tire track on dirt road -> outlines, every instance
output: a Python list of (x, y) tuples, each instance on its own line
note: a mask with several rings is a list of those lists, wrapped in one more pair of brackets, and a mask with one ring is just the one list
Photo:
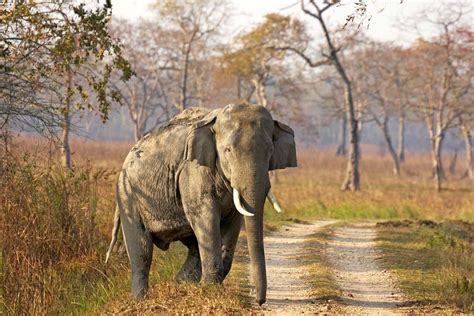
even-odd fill
[[(331, 303), (333, 311), (346, 314), (385, 315), (407, 313), (400, 307), (407, 304), (405, 298), (388, 271), (382, 269), (377, 262), (381, 257), (375, 246), (376, 231), (374, 225), (369, 223), (350, 224), (346, 226), (335, 227), (324, 248), (324, 252), (333, 269), (336, 281), (342, 293), (341, 301)], [(335, 221), (316, 221), (308, 224), (294, 224), (285, 226), (265, 237), (265, 246), (268, 284), (267, 297), (267, 303), (260, 307), (254, 305), (254, 310), (258, 313), (283, 315), (329, 313), (327, 304), (319, 304), (316, 297), (311, 297), (311, 289), (307, 281), (308, 275), (307, 268), (301, 258), (305, 251), (305, 244), (309, 237), (325, 226), (335, 223)]]
[(388, 271), (381, 268), (378, 262), (382, 257), (380, 251), (376, 249), (375, 239), (377, 235), (374, 223), (355, 223), (335, 228), (326, 249), (327, 257), (333, 268), (338, 285), (342, 292), (342, 301), (345, 305), (343, 313), (352, 314), (377, 315), (389, 315), (407, 313), (402, 307), (407, 305), (406, 298), (397, 286), (394, 278)]
[(267, 303), (260, 307), (255, 304), (255, 309), (260, 313), (268, 314), (289, 315), (301, 313), (316, 313), (321, 312), (315, 300), (310, 294), (311, 288), (305, 281), (308, 273), (301, 259), (305, 251), (305, 242), (309, 237), (323, 227), (334, 223), (334, 221), (316, 221), (308, 224), (294, 224), (285, 226), (265, 237), (265, 250), (268, 288), (267, 291)]

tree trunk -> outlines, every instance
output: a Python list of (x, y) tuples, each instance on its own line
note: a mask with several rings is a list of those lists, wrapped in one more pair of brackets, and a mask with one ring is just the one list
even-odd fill
[(432, 147), (432, 162), (435, 185), (436, 189), (438, 192), (442, 190), (442, 181), (444, 178), (444, 173), (442, 163), (442, 145), (443, 137), (442, 135), (438, 135), (435, 139), (431, 141)]
[(449, 165), (449, 172), (451, 175), (455, 175), (456, 173), (457, 159), (458, 155), (458, 151), (456, 148), (454, 155), (453, 155)]
[(336, 152), (336, 156), (346, 156), (347, 154), (347, 118), (346, 114), (344, 114), (341, 120), (340, 130), (339, 137), (339, 144)]
[(241, 98), (241, 88), (242, 90), (241, 83), (241, 78), (239, 77), (237, 77), (237, 90), (236, 88), (237, 96), (237, 100), (240, 100)]
[(341, 188), (343, 190), (360, 191), (359, 159), (359, 149), (359, 136), (358, 121), (356, 118), (354, 104), (352, 96), (352, 91), (351, 82), (345, 77), (345, 96), (347, 109), (349, 114), (350, 132), (349, 137), (350, 135), (349, 159), (347, 165), (346, 176)]
[(466, 160), (466, 168), (465, 175), (470, 179), (474, 179), (474, 175), (473, 166), (474, 162), (473, 159), (474, 155), (473, 148), (473, 144), (474, 142), (472, 133), (470, 129), (465, 125), (461, 125), (465, 146)]
[(135, 123), (134, 121), (134, 131), (135, 143), (143, 137), (143, 132), (140, 122), (136, 121)]
[(400, 167), (399, 158), (395, 149), (392, 142), (388, 128), (388, 123), (386, 120), (381, 126), (385, 141), (386, 141), (387, 147), (388, 149), (393, 162), (393, 171), (394, 175), (399, 176), (400, 174)]
[(71, 169), (71, 155), (69, 143), (70, 122), (70, 118), (71, 96), (70, 96), (72, 81), (72, 73), (70, 68), (68, 65), (67, 71), (66, 88), (66, 92), (65, 107), (63, 113), (62, 131), (61, 140), (61, 162), (64, 167), (69, 170)]
[(184, 53), (184, 60), (183, 71), (181, 75), (180, 100), (179, 108), (181, 112), (182, 111), (187, 108), (188, 92), (187, 90), (188, 84), (189, 68), (190, 58), (192, 43), (194, 39), (195, 33), (193, 33), (190, 40)]
[(257, 102), (260, 105), (267, 107), (268, 102), (267, 100), (265, 88), (264, 83), (259, 79), (253, 79), (252, 82), (255, 88), (255, 91)]
[(399, 140), (398, 145), (398, 154), (397, 152), (399, 162), (401, 163), (405, 161), (405, 115), (403, 114), (399, 117), (399, 121), (398, 140)]

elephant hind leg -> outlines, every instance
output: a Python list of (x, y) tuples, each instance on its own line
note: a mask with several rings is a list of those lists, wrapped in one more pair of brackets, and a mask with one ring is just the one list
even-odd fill
[(197, 241), (195, 236), (193, 236), (188, 238), (180, 241), (188, 248), (187, 257), (182, 267), (176, 277), (177, 282), (199, 282), (201, 278), (201, 263)]
[(142, 298), (145, 294), (148, 288), (148, 282), (153, 253), (153, 244), (151, 234), (145, 230), (145, 228), (137, 221), (132, 221), (125, 219), (122, 222), (126, 246), (130, 261), (132, 273), (132, 295), (136, 298)]

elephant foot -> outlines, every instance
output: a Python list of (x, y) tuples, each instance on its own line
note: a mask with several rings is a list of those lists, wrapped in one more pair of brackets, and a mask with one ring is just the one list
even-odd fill
[(136, 277), (132, 276), (132, 294), (134, 298), (138, 300), (143, 298), (145, 295), (148, 289), (148, 278), (140, 277)]
[(222, 271), (218, 271), (220, 272), (207, 274), (202, 276), (201, 283), (206, 284), (220, 284), (222, 283), (224, 278), (223, 277)]
[(191, 270), (187, 271), (180, 270), (176, 277), (176, 281), (179, 282), (188, 282), (197, 283), (199, 282), (201, 278), (201, 275), (200, 266), (198, 271), (196, 268), (195, 270)]

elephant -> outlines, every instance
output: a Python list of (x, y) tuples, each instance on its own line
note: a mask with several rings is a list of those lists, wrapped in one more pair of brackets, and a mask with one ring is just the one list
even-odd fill
[(281, 169), (297, 166), (296, 150), (293, 130), (289, 126), (274, 120), (266, 107), (245, 103), (228, 105), (214, 110), (203, 108), (188, 108), (173, 118), (165, 125), (152, 131), (136, 143), (127, 156), (119, 175), (116, 191), (116, 206), (112, 239), (106, 257), (107, 261), (114, 246), (121, 224), (132, 273), (132, 295), (136, 298), (142, 298), (148, 287), (148, 279), (154, 245), (163, 250), (167, 250), (171, 242), (180, 241), (188, 248), (187, 258), (177, 276), (177, 280), (207, 283), (222, 283), (230, 270), (243, 219), (245, 224), (253, 281), (256, 288), (256, 301), (260, 305), (266, 301), (267, 284), (263, 237), (263, 212), (265, 200), (270, 191), (269, 170)]

